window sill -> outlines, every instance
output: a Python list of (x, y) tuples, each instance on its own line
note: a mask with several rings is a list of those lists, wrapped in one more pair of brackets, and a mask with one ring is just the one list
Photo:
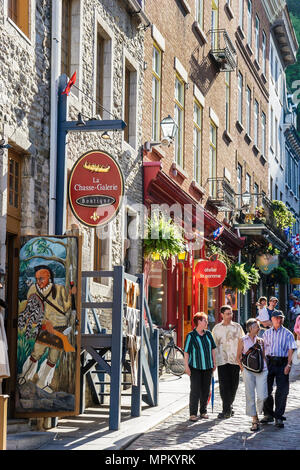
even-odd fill
[(233, 11), (228, 3), (226, 3), (225, 6), (226, 11), (230, 19), (233, 19), (234, 18), (234, 14)]
[(173, 162), (171, 166), (171, 171), (172, 169), (173, 176), (177, 176), (178, 173), (183, 179), (187, 179), (188, 178), (188, 174), (180, 165), (175, 162)]
[(16, 24), (10, 17), (7, 17), (7, 21), (20, 35), (31, 47), (32, 45), (32, 43), (30, 39)]
[(250, 45), (250, 44), (247, 43), (246, 48), (247, 46), (248, 52), (251, 54), (249, 55), (253, 55), (253, 51)]
[(258, 148), (256, 144), (254, 144), (253, 147), (253, 151), (257, 154), (261, 153), (259, 148)]
[(230, 143), (233, 141), (233, 138), (229, 132), (225, 129), (223, 134), (226, 140)]
[(207, 43), (208, 41), (206, 36), (204, 32), (200, 26), (200, 25), (196, 20), (193, 25), (196, 32), (200, 38), (203, 42), (203, 43)]
[(262, 154), (260, 156), (260, 160), (263, 166), (264, 165), (268, 162), (267, 161), (266, 157)]
[(193, 179), (191, 184), (194, 190), (195, 190), (200, 193), (201, 196), (205, 195), (205, 189), (198, 183)]
[(236, 126), (238, 130), (240, 133), (244, 131), (244, 126), (240, 122), (238, 119), (236, 122)]
[(238, 26), (237, 31), (243, 40), (245, 38), (245, 34), (243, 30), (240, 26)]
[(128, 141), (123, 140), (122, 145), (122, 152), (127, 151), (128, 151), (135, 154), (137, 153), (137, 150), (127, 142)]
[(267, 79), (265, 74), (263, 73), (262, 72), (261, 77), (264, 83), (267, 83)]
[(251, 136), (246, 132), (245, 137), (245, 139), (249, 146), (251, 144), (252, 140)]
[(191, 8), (186, 0), (179, 0), (182, 6), (187, 14), (191, 12)]

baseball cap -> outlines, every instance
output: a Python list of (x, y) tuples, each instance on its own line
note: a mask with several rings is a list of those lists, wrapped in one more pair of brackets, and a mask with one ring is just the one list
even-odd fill
[(272, 296), (273, 297), (270, 297), (269, 301), (273, 301), (273, 300), (278, 302), (278, 299), (276, 297)]
[(273, 317), (278, 317), (285, 318), (285, 316), (282, 311), (278, 310), (274, 310), (271, 315), (271, 319)]

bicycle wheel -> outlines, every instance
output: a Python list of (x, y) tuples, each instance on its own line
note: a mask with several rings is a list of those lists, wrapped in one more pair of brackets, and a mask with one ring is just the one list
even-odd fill
[(167, 346), (164, 350), (163, 352), (166, 365), (172, 374), (179, 376), (183, 375), (185, 371), (184, 357), (184, 353), (179, 347), (174, 345), (175, 346)]

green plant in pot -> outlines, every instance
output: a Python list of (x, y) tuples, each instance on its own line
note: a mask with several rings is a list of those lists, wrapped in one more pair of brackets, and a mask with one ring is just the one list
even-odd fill
[(281, 284), (288, 284), (289, 282), (289, 277), (287, 272), (286, 269), (281, 266), (280, 266), (276, 268), (269, 274), (267, 283), (270, 285)]
[(278, 227), (282, 229), (288, 228), (288, 227), (292, 228), (296, 220), (292, 213), (290, 212), (286, 206), (283, 201), (273, 200), (272, 203), (272, 209), (273, 213), (277, 226)]
[(225, 285), (234, 289), (236, 289), (243, 294), (244, 294), (250, 289), (252, 285), (258, 284), (260, 277), (257, 269), (253, 266), (247, 266), (246, 268), (246, 263), (233, 263), (227, 272), (227, 276), (224, 282)]
[(146, 230), (144, 242), (144, 254), (146, 258), (159, 259), (164, 262), (173, 256), (177, 255), (185, 250), (185, 242), (180, 229), (173, 221), (171, 218), (167, 219), (164, 215), (157, 215), (155, 214), (147, 218)]

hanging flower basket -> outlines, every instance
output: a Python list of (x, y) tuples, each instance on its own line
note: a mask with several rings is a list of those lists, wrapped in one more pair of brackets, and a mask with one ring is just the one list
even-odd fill
[(260, 279), (259, 273), (257, 269), (253, 266), (249, 267), (244, 263), (235, 263), (231, 265), (228, 271), (227, 276), (224, 282), (225, 285), (234, 289), (236, 289), (243, 294), (244, 294), (254, 285), (258, 284)]
[(171, 218), (167, 219), (162, 215), (159, 216), (155, 215), (147, 218), (146, 232), (144, 242), (144, 257), (158, 260), (159, 259), (164, 262), (173, 256), (177, 255), (185, 250), (185, 242), (180, 229), (173, 221)]
[(292, 228), (296, 220), (292, 213), (290, 212), (284, 203), (284, 202), (276, 200), (272, 200), (272, 206), (273, 214), (278, 228), (285, 229), (289, 227)]

